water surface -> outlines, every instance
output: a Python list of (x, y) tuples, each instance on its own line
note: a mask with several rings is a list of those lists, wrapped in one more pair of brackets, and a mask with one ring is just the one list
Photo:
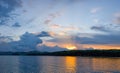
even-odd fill
[(0, 73), (120, 73), (120, 58), (102, 58), (86, 57), (80, 57), (64, 56), (0, 56)]

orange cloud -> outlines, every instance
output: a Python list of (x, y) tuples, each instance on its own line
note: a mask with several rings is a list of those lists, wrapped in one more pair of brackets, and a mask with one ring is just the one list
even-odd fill
[(69, 27), (64, 27), (64, 30), (69, 31), (80, 30), (80, 28), (73, 26), (67, 26)]
[(110, 49), (120, 49), (120, 45), (102, 45), (104, 44), (101, 45), (97, 44), (99, 45), (94, 44), (90, 45), (86, 44), (83, 44), (83, 48), (91, 48), (91, 47), (95, 49), (107, 49), (105, 50)]
[(72, 25), (68, 26), (63, 26), (56, 24), (52, 24), (54, 25), (50, 25), (49, 28), (51, 30), (54, 32), (56, 32), (61, 35), (62, 33), (62, 35), (64, 34), (68, 35), (66, 34), (73, 31), (79, 31), (81, 29), (79, 27), (71, 26)]
[[(74, 50), (72, 49), (77, 50), (75, 49), (81, 50), (79, 49), (85, 50), (86, 48), (90, 49), (88, 48), (99, 49), (103, 49), (107, 50), (112, 49), (120, 49), (120, 45), (111, 45), (113, 44), (109, 45), (104, 45), (100, 44), (102, 45), (97, 44), (99, 45), (93, 44), (92, 45), (86, 44), (77, 44), (72, 41), (68, 41), (61, 39), (61, 41), (56, 43), (57, 42), (45, 42), (44, 44), (48, 45), (49, 46), (56, 46), (57, 45), (63, 48), (67, 48), (71, 50)], [(67, 42), (64, 42), (65, 41)]]
[(61, 28), (61, 26), (56, 24), (49, 26), (54, 29), (55, 28)]
[(50, 13), (47, 17), (47, 19), (45, 19), (44, 24), (50, 24), (50, 22), (51, 22), (56, 18), (60, 16), (64, 13), (65, 10), (61, 9), (63, 10), (57, 11), (59, 12)]
[(58, 38), (63, 37), (61, 38), (68, 37), (69, 37), (66, 32), (62, 31), (57, 31), (57, 32), (51, 29), (51, 31), (49, 31), (49, 34), (53, 37)]
[(48, 33), (52, 36), (55, 36), (55, 33), (51, 31)]

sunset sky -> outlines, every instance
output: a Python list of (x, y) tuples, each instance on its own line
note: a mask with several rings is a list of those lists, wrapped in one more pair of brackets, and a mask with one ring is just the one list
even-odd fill
[[(11, 47), (16, 49), (18, 47), (23, 50), (23, 48), (28, 48), (26, 49), (32, 48), (39, 47), (43, 45), (45, 46), (49, 46), (53, 47), (57, 45), (58, 46), (62, 48), (66, 48), (71, 50), (74, 49), (120, 49), (120, 0), (0, 0), (0, 50)], [(29, 45), (33, 44), (32, 45), (32, 46)], [(5, 49), (8, 50), (10, 49)]]

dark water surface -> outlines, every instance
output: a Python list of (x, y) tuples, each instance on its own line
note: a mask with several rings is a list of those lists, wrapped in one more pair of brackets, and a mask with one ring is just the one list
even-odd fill
[(120, 73), (120, 58), (102, 58), (86, 57), (79, 57), (63, 56), (65, 57), (61, 56), (0, 56), (0, 73)]

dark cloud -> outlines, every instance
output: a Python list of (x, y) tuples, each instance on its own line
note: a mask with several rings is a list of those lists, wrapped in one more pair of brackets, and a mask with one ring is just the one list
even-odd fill
[(35, 50), (37, 45), (42, 43), (42, 41), (43, 40), (39, 39), (40, 38), (31, 33), (25, 32), (27, 33), (25, 33), (21, 36), (19, 41), (11, 42), (10, 44), (13, 46), (11, 47), (18, 50), (16, 51), (23, 51), (27, 50), (27, 51), (31, 50)]
[(104, 25), (102, 24), (98, 26), (92, 26), (90, 29), (97, 31), (100, 31), (110, 33), (116, 33), (120, 32), (120, 25), (114, 24), (108, 24)]
[(0, 43), (5, 43), (13, 41), (14, 40), (10, 37), (12, 36), (0, 36)]
[(44, 52), (48, 52), (63, 51), (68, 49), (57, 46), (49, 47), (51, 46), (42, 45), (38, 46), (38, 44), (42, 44), (42, 40), (38, 37), (42, 37), (49, 36), (51, 35), (48, 35), (48, 33), (44, 31), (43, 31), (38, 35), (40, 36), (37, 35), (36, 37), (36, 34), (31, 33), (27, 32), (20, 36), (20, 39), (18, 41), (14, 41), (14, 40), (10, 38), (13, 38), (8, 36), (4, 37), (6, 36), (1, 36), (0, 39), (0, 51), (31, 51), (36, 50)]
[(54, 38), (46, 41), (51, 42), (61, 43), (59, 42), (63, 41), (59, 38)]
[[(9, 47), (9, 49), (12, 49), (14, 51), (25, 51), (36, 50), (36, 48), (38, 44), (42, 44), (42, 40), (38, 37), (47, 37), (51, 35), (47, 32), (43, 31), (40, 33), (35, 34), (27, 32), (20, 36), (20, 40), (16, 41), (13, 40), (11, 36), (0, 36), (0, 46), (1, 46), (0, 50), (5, 49), (6, 48), (8, 50), (7, 48)], [(8, 46), (5, 47), (6, 44)], [(4, 42), (4, 45), (3, 44)]]
[(41, 37), (50, 37), (50, 36), (49, 32), (43, 31), (41, 32), (36, 34), (36, 36)]
[(109, 29), (105, 28), (107, 27), (101, 26), (92, 26), (91, 29), (94, 30), (100, 31), (109, 32)]
[[(1, 46), (0, 50), (1, 50), (5, 49), (3, 50), (7, 49), (6, 51), (10, 51), (8, 50), (17, 51), (27, 51), (36, 50), (36, 47), (37, 45), (42, 43), (42, 40), (38, 37), (35, 35), (31, 33), (25, 32), (27, 33), (24, 33), (21, 37), (20, 35), (20, 40), (16, 41), (13, 41), (13, 40), (9, 42), (4, 42), (9, 40), (7, 39), (10, 39), (10, 37), (1, 37), (1, 40), (0, 41), (3, 43), (0, 43), (0, 48)], [(4, 45), (3, 46), (3, 44), (4, 44)], [(7, 46), (6, 47), (6, 45), (7, 45)], [(9, 48), (9, 50), (8, 49)]]
[(20, 0), (0, 0), (0, 18), (1, 22), (0, 20), (0, 25), (5, 25), (5, 22), (11, 18), (12, 18), (11, 15), (12, 12), (17, 8), (22, 6), (22, 1)]
[(20, 40), (16, 41), (11, 40), (12, 41), (8, 42), (8, 38), (9, 40), (12, 38), (10, 37), (0, 37), (0, 51), (32, 51), (36, 50), (44, 52), (50, 52), (61, 51), (68, 50), (66, 48), (62, 48), (58, 46), (54, 46), (52, 47), (44, 45), (38, 46), (36, 45), (41, 44), (42, 44), (42, 40), (37, 36), (34, 34), (26, 32), (27, 33), (24, 33), (21, 37), (20, 35)]
[(13, 27), (21, 27), (21, 26), (17, 21), (16, 23), (11, 26)]
[(10, 48), (10, 44), (7, 44), (12, 41), (14, 40), (9, 36), (0, 36), (0, 51), (11, 51), (13, 49)]
[(85, 44), (120, 44), (120, 34), (109, 34), (105, 35), (95, 35), (91, 38), (87, 37), (80, 37), (76, 36), (74, 39), (74, 40), (76, 43)]

